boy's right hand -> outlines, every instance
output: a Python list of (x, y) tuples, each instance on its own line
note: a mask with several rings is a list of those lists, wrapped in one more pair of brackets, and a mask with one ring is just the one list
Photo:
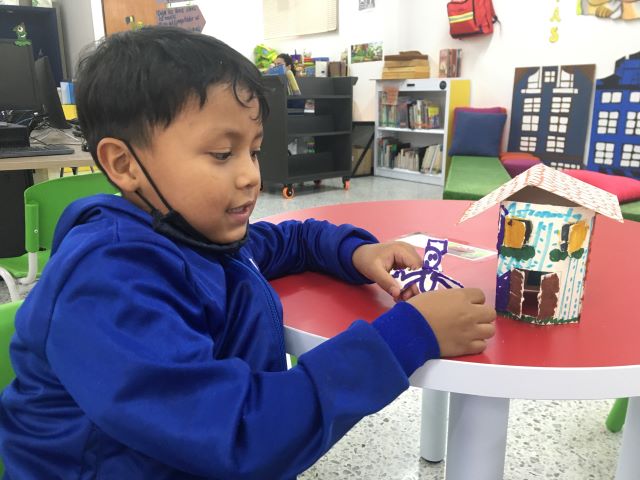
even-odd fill
[(407, 302), (417, 309), (429, 323), (438, 341), (442, 358), (470, 354), (476, 354), (481, 352), (487, 347), (487, 340), (495, 334), (495, 323), (496, 313), (494, 309), (485, 303), (485, 297), (482, 291), (476, 288), (465, 288), (430, 291), (410, 298)]

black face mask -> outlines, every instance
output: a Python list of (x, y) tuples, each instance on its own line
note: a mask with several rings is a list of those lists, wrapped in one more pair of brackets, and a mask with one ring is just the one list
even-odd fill
[(122, 140), (130, 151), (154, 190), (166, 208), (168, 213), (163, 214), (143, 196), (139, 190), (135, 192), (144, 202), (149, 208), (153, 221), (152, 226), (155, 231), (171, 239), (208, 252), (217, 254), (237, 252), (246, 241), (248, 237), (248, 229), (249, 225), (247, 225), (247, 231), (244, 237), (238, 241), (226, 244), (218, 244), (211, 241), (192, 226), (187, 221), (180, 213), (173, 209), (161, 193), (153, 180), (144, 166), (140, 161), (132, 146), (126, 141)]

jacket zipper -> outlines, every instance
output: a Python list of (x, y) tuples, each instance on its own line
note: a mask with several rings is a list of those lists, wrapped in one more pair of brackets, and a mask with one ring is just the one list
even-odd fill
[(229, 257), (233, 262), (241, 265), (244, 269), (249, 271), (259, 282), (267, 299), (272, 320), (273, 332), (280, 348), (281, 358), (281, 367), (286, 369), (286, 361), (283, 359), (286, 354), (284, 341), (284, 337), (279, 319), (272, 294), (269, 289), (266, 281), (262, 275), (260, 275), (252, 268), (235, 258)]

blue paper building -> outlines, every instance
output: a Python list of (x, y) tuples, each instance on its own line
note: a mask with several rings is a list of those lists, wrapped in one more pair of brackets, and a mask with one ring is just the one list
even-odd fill
[(605, 78), (597, 80), (596, 86), (587, 169), (618, 175), (640, 178), (640, 51), (628, 57), (620, 58), (615, 65), (615, 73)]

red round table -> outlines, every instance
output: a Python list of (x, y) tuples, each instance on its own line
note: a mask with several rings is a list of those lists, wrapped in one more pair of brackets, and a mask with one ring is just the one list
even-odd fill
[[(635, 251), (635, 245), (640, 239), (640, 223), (628, 221), (622, 224), (598, 215), (593, 230), (581, 320), (578, 324), (537, 326), (498, 316), (496, 334), (483, 354), (428, 362), (411, 377), (412, 384), (424, 388), (422, 455), (429, 460), (440, 460), (444, 454), (446, 392), (451, 392), (447, 454), (447, 479), (495, 480), (503, 476), (509, 398), (548, 399), (600, 399), (622, 397), (640, 397), (640, 328), (635, 301), (635, 276), (640, 270), (640, 258)], [(365, 228), (384, 242), (415, 232), (494, 250), (497, 236), (498, 214), (497, 207), (461, 224), (457, 223), (470, 201), (408, 200), (343, 204), (289, 212), (264, 219), (275, 223), (289, 219), (325, 219), (337, 224), (349, 223)], [(321, 274), (305, 273), (271, 281), (282, 300), (288, 352), (298, 355), (345, 329), (356, 319), (372, 320), (393, 305), (392, 299), (377, 286), (351, 286)], [(443, 261), (443, 272), (467, 286), (481, 287), (490, 303), (494, 301), (497, 257), (474, 261), (447, 255)], [(640, 444), (640, 400), (631, 398), (617, 475), (618, 479), (640, 479), (640, 456), (634, 454)]]

